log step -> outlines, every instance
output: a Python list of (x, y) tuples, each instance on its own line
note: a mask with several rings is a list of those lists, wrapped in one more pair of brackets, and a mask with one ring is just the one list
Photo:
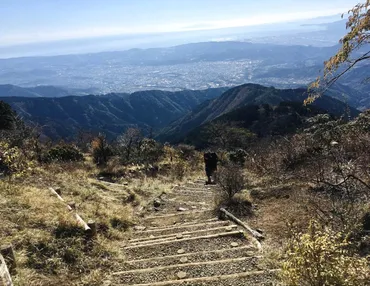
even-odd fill
[(189, 216), (200, 215), (204, 213), (208, 213), (208, 212), (213, 210), (211, 209), (206, 209), (204, 210), (186, 211), (182, 212), (172, 213), (164, 215), (157, 215), (145, 217), (144, 220), (159, 219), (165, 219), (171, 217), (185, 216)]
[(160, 235), (162, 236), (140, 238), (134, 239), (129, 241), (131, 246), (134, 245), (144, 244), (148, 244), (161, 241), (172, 240), (187, 238), (208, 235), (215, 234), (230, 231), (234, 231), (239, 227), (236, 225), (231, 225), (229, 226), (220, 227), (212, 228), (206, 228), (201, 230), (191, 231), (180, 232), (174, 233), (167, 235)]
[(122, 270), (142, 269), (147, 268), (151, 268), (161, 266), (173, 265), (187, 262), (191, 263), (204, 261), (219, 260), (244, 257), (249, 257), (255, 255), (255, 247), (248, 245), (239, 247), (222, 249), (217, 250), (203, 251), (189, 253), (172, 255), (160, 257), (154, 257), (143, 259), (128, 261), (124, 261), (122, 265)]
[(182, 189), (175, 191), (167, 195), (170, 197), (175, 195), (176, 196), (180, 195), (185, 196), (204, 196), (208, 198), (212, 198), (215, 194), (214, 192), (209, 191), (205, 191), (187, 190)]
[(187, 229), (193, 227), (198, 227), (203, 228), (204, 225), (209, 225), (213, 224), (218, 225), (224, 225), (223, 223), (231, 224), (230, 223), (232, 222), (228, 221), (222, 221), (217, 218), (211, 218), (213, 219), (203, 220), (198, 221), (196, 220), (192, 220), (191, 222), (177, 223), (174, 224), (169, 226), (153, 227), (149, 227), (144, 230), (136, 231), (135, 230), (134, 234), (142, 235), (141, 236), (146, 234), (147, 233), (159, 233), (163, 231), (171, 231), (176, 230)]
[[(243, 232), (239, 231), (233, 231), (235, 232), (230, 232), (211, 235), (195, 237), (196, 238), (186, 238), (179, 240), (165, 241), (146, 245), (130, 246), (125, 247), (125, 252), (127, 259), (131, 260), (148, 258), (160, 255), (164, 256), (189, 253), (200, 251), (213, 250), (217, 245), (217, 248), (233, 248), (232, 243), (236, 242), (240, 246), (250, 245), (250, 242), (245, 237)], [(179, 252), (181, 249), (182, 253)]]
[(132, 270), (113, 273), (113, 276), (116, 276), (121, 283), (129, 284), (152, 283), (176, 279), (177, 273), (181, 271), (186, 273), (186, 278), (196, 278), (217, 275), (223, 275), (232, 274), (236, 272), (243, 272), (247, 271), (258, 270), (258, 262), (261, 257), (243, 257), (230, 259), (198, 262), (163, 266), (153, 268), (139, 269)]
[[(193, 224), (182, 226), (177, 226), (170, 228), (155, 230), (141, 231), (137, 231), (133, 233), (137, 238), (130, 239), (130, 242), (135, 242), (148, 240), (160, 238), (164, 238), (172, 236), (175, 236), (180, 233), (183, 234), (189, 234), (196, 233), (208, 230), (219, 229), (224, 229), (229, 227), (233, 227), (237, 226), (229, 221), (219, 221), (212, 223)], [(162, 233), (166, 231), (168, 233)]]
[(160, 226), (172, 225), (176, 223), (182, 223), (197, 220), (202, 220), (214, 217), (214, 211), (211, 209), (204, 209), (202, 210), (198, 210), (179, 212), (167, 214), (163, 215), (163, 214), (156, 215), (144, 218), (143, 221), (147, 224), (149, 223), (159, 227)]
[[(276, 285), (276, 275), (279, 270), (268, 270), (264, 271), (255, 271), (243, 272), (226, 275), (221, 275), (204, 277), (173, 280), (151, 283), (135, 284), (131, 286), (173, 286), (177, 285), (188, 286), (227, 286), (231, 285), (256, 286), (254, 285), (263, 286), (271, 286)], [(115, 284), (118, 285), (123, 285), (121, 284)]]

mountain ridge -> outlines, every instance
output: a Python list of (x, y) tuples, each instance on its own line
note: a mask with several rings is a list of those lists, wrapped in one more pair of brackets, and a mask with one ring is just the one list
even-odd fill
[(119, 93), (113, 93), (105, 95), (70, 96), (50, 98), (44, 97), (35, 97), (31, 98), (23, 97), (0, 97), (0, 100), (4, 101), (11, 105), (21, 117), (27, 121), (31, 121), (44, 127), (43, 129), (47, 136), (55, 139), (60, 138), (71, 139), (80, 130), (96, 132), (105, 132), (108, 136), (112, 138), (124, 132), (125, 129), (130, 126), (137, 126), (147, 130), (152, 128), (157, 129), (162, 128), (172, 121), (185, 114), (205, 100), (214, 98), (222, 94), (227, 88), (218, 88), (198, 91), (187, 90), (178, 92), (158, 91), (154, 91), (136, 92), (131, 94)]
[[(162, 130), (158, 136), (159, 139), (163, 141), (177, 139), (184, 136), (193, 129), (213, 120), (221, 116), (244, 106), (251, 105), (258, 105), (267, 104), (272, 106), (276, 106), (282, 102), (300, 102), (302, 105), (304, 100), (308, 96), (306, 88), (290, 89), (277, 89), (273, 87), (266, 87), (256, 84), (246, 84), (229, 89), (219, 97), (207, 102), (203, 104), (202, 108), (195, 109), (195, 110), (173, 122), (167, 127)], [(330, 113), (339, 116), (347, 112), (348, 105), (331, 96), (323, 95), (312, 104), (329, 112)], [(354, 108), (349, 107), (351, 116), (357, 116), (360, 112)], [(334, 95), (334, 89), (331, 89), (331, 95)]]
[(88, 95), (89, 89), (70, 89), (57, 86), (47, 85), (42, 85), (31, 87), (22, 87), (17, 85), (9, 84), (0, 84), (0, 97), (29, 97), (33, 98), (42, 97), (63, 97), (71, 95)]

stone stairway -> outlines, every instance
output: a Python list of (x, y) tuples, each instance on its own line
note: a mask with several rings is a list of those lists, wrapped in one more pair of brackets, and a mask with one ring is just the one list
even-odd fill
[(230, 221), (222, 221), (217, 218), (213, 209), (215, 187), (204, 186), (204, 182), (199, 180), (193, 183), (188, 183), (183, 186), (175, 188), (173, 192), (163, 198), (164, 207), (154, 215), (143, 218), (142, 226), (136, 228), (131, 239), (124, 246), (125, 259), (111, 276), (108, 285), (132, 285), (136, 286), (182, 285), (275, 285), (275, 271), (263, 269), (260, 264), (263, 257), (245, 230)]

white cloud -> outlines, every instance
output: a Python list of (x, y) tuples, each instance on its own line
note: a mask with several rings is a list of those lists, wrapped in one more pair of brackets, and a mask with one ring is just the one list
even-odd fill
[(21, 44), (76, 39), (121, 35), (128, 35), (150, 33), (158, 33), (203, 30), (207, 30), (232, 27), (250, 26), (286, 22), (313, 18), (323, 16), (327, 16), (337, 14), (343, 12), (343, 8), (336, 8), (338, 9), (309, 11), (294, 13), (270, 14), (262, 14), (252, 17), (236, 19), (231, 19), (219, 21), (209, 21), (198, 23), (170, 23), (166, 25), (135, 26), (129, 27), (125, 26), (93, 27), (89, 27), (77, 28), (73, 30), (57, 31), (44, 30), (22, 33), (15, 32), (0, 36), (0, 46), (9, 46)]

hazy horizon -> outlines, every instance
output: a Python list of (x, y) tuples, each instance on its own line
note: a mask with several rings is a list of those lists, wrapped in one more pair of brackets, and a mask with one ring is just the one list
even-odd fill
[[(202, 41), (202, 35), (205, 40), (212, 39), (207, 32), (217, 30), (229, 28), (246, 27), (285, 23), (302, 20), (335, 15), (345, 12), (358, 2), (354, 0), (304, 1), (283, 0), (279, 1), (267, 0), (263, 2), (240, 0), (227, 1), (223, 0), (189, 0), (185, 1), (165, 0), (140, 0), (136, 1), (122, 0), (82, 0), (78, 1), (70, 0), (55, 0), (51, 1), (43, 0), (34, 1), (22, 0), (1, 0), (0, 5), (2, 15), (0, 22), (0, 58), (35, 55), (48, 55), (49, 47), (45, 45), (61, 42), (71, 46), (49, 54), (60, 54), (67, 53), (89, 52), (90, 48), (82, 48), (78, 46), (83, 40), (85, 47), (88, 40), (102, 40), (101, 47), (97, 52), (112, 49), (112, 45), (105, 47), (104, 40), (122, 36), (127, 43), (122, 44), (122, 49), (127, 49), (135, 47), (150, 47), (151, 40), (146, 37), (158, 37), (162, 35), (176, 34), (181, 40), (165, 42), (161, 40), (163, 46), (188, 42), (192, 39)], [(136, 37), (143, 39), (136, 44), (131, 39)], [(185, 36), (181, 38), (180, 34)]]

